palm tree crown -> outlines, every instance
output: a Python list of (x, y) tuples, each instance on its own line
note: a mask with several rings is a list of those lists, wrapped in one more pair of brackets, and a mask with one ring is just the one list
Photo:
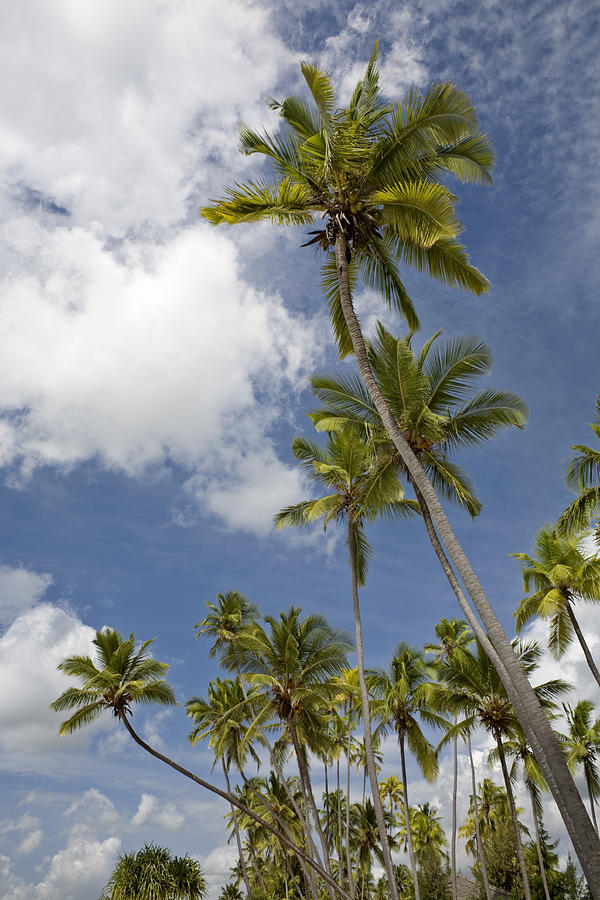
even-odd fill
[[(527, 406), (518, 396), (510, 392), (489, 389), (476, 394), (475, 381), (491, 370), (492, 358), (488, 345), (476, 337), (468, 336), (448, 340), (438, 347), (439, 332), (426, 342), (418, 354), (412, 347), (412, 336), (397, 339), (379, 323), (375, 338), (368, 346), (368, 356), (372, 369), (390, 409), (411, 447), (441, 495), (466, 507), (471, 515), (477, 515), (481, 508), (467, 474), (448, 459), (448, 452), (466, 448), (492, 438), (505, 426), (523, 427), (527, 417)], [(406, 471), (368, 392), (357, 376), (319, 376), (311, 378), (313, 392), (326, 405), (310, 415), (318, 430), (337, 431), (351, 427), (367, 431), (379, 455), (389, 456), (396, 468)]]
[[(594, 518), (598, 519), (595, 535), (596, 542), (600, 544), (600, 451), (585, 445), (574, 445), (572, 449), (578, 453), (571, 462), (567, 470), (567, 484), (579, 492), (579, 496), (572, 502), (558, 520), (557, 527), (561, 534), (580, 531), (588, 527)], [(596, 410), (593, 422), (589, 424), (596, 437), (600, 439), (600, 393), (596, 398)]]
[(279, 178), (275, 182), (254, 181), (228, 189), (224, 198), (200, 211), (212, 224), (250, 222), (266, 218), (283, 225), (308, 225), (318, 217), (321, 226), (307, 243), (319, 245), (327, 254), (322, 273), (333, 325), (342, 355), (351, 351), (351, 343), (341, 308), (333, 248), (337, 232), (345, 235), (351, 281), (360, 276), (365, 284), (381, 292), (388, 305), (398, 308), (414, 331), (419, 321), (401, 280), (395, 257), (448, 283), (479, 294), (490, 287), (484, 276), (469, 264), (458, 238), (461, 228), (455, 214), (456, 197), (437, 179), (450, 173), (464, 182), (490, 183), (493, 152), (487, 138), (479, 132), (476, 114), (467, 95), (450, 83), (432, 85), (424, 94), (413, 88), (404, 100), (390, 105), (383, 99), (379, 85), (376, 46), (362, 80), (357, 84), (348, 107), (339, 109), (330, 79), (309, 62), (300, 65), (312, 102), (293, 96), (281, 102), (270, 101), (283, 120), (283, 132), (263, 135), (243, 125), (240, 130), (241, 150), (247, 154), (257, 153), (267, 156)]
[(60, 734), (67, 734), (94, 720), (106, 709), (110, 709), (117, 718), (124, 719), (131, 711), (131, 707), (137, 703), (149, 704), (176, 705), (176, 700), (172, 688), (163, 678), (169, 666), (154, 659), (147, 654), (152, 639), (137, 646), (133, 632), (126, 641), (115, 629), (98, 630), (93, 642), (97, 650), (97, 664), (88, 656), (71, 656), (58, 665), (58, 669), (83, 681), (82, 688), (70, 687), (50, 705), (54, 711), (77, 710), (61, 725)]

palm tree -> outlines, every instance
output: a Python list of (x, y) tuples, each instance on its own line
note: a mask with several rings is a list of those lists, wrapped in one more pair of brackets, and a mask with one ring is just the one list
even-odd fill
[[(466, 622), (455, 617), (449, 621), (443, 617), (434, 629), (439, 644), (429, 643), (425, 645), (425, 651), (434, 654), (434, 660), (441, 663), (445, 661), (451, 662), (454, 653), (469, 646), (473, 642), (474, 637)], [(458, 767), (457, 752), (458, 734), (453, 735), (453, 780), (452, 803), (451, 869), (451, 876), (453, 900), (457, 900), (456, 840), (457, 836), (457, 781)], [(453, 722), (456, 724), (456, 714)]]
[[(247, 693), (242, 690), (241, 679), (235, 681), (218, 679), (208, 684), (208, 701), (201, 698), (193, 698), (185, 704), (187, 715), (194, 721), (195, 726), (189, 737), (190, 742), (194, 745), (205, 737), (210, 737), (209, 744), (213, 749), (215, 764), (220, 759), (228, 793), (232, 793), (229, 775), (232, 762), (242, 774), (244, 763), (250, 754), (259, 765), (260, 760), (250, 742), (244, 742), (245, 724), (244, 720), (247, 714)], [(242, 873), (249, 900), (252, 900), (252, 892), (248, 877), (246, 861), (243, 853), (237, 812), (230, 803), (231, 812)]]
[(564, 743), (567, 754), (567, 763), (573, 773), (578, 765), (582, 765), (584, 772), (590, 805), (591, 814), (595, 829), (598, 830), (595, 808), (595, 802), (600, 796), (600, 775), (597, 765), (597, 760), (600, 753), (600, 718), (593, 720), (594, 710), (594, 704), (587, 700), (583, 700), (578, 702), (574, 708), (565, 704), (564, 709), (569, 730)]
[(227, 883), (222, 889), (219, 895), (218, 900), (244, 900), (243, 896), (241, 892), (237, 886), (232, 883)]
[[(532, 900), (511, 781), (507, 766), (503, 743), (503, 738), (512, 734), (517, 722), (516, 717), (499, 675), (478, 642), (475, 653), (464, 650), (453, 655), (451, 663), (445, 669), (445, 678), (453, 695), (450, 701), (458, 709), (466, 711), (469, 715), (460, 726), (462, 730), (470, 729), (477, 720), (494, 737), (504, 780), (515, 837), (517, 852), (526, 900)], [(551, 709), (555, 698), (570, 687), (564, 681), (552, 680), (539, 685), (534, 690), (547, 709)], [(531, 673), (536, 667), (541, 657), (541, 650), (535, 643), (517, 646), (518, 656), (525, 672)]]
[[(380, 720), (383, 733), (392, 728), (397, 735), (400, 751), (405, 821), (410, 821), (405, 749), (406, 745), (415, 756), (427, 780), (435, 780), (438, 769), (437, 757), (434, 750), (421, 729), (419, 719), (429, 725), (440, 726), (441, 719), (431, 710), (429, 703), (429, 683), (434, 674), (433, 668), (427, 664), (423, 651), (400, 642), (394, 653), (389, 671), (374, 673), (369, 680), (374, 698), (374, 717)], [(407, 831), (407, 842), (416, 900), (420, 900), (415, 857), (410, 827)]]
[(373, 462), (370, 444), (359, 433), (347, 431), (329, 435), (325, 448), (297, 437), (293, 443), (293, 453), (315, 481), (329, 493), (315, 500), (307, 500), (284, 509), (275, 516), (276, 527), (306, 525), (318, 519), (324, 519), (324, 528), (332, 520), (346, 519), (357, 653), (358, 674), (361, 698), (366, 764), (385, 862), (385, 867), (392, 898), (396, 899), (396, 889), (391, 856), (388, 849), (383, 809), (380, 800), (371, 728), (368, 693), (365, 672), (361, 620), (358, 588), (364, 585), (369, 561), (372, 550), (366, 538), (364, 527), (365, 521), (373, 521), (378, 514), (393, 517), (404, 517), (414, 512), (414, 503), (404, 500), (402, 487), (392, 466), (384, 459), (381, 463)]
[(258, 619), (260, 614), (257, 606), (251, 603), (247, 597), (236, 590), (232, 590), (224, 594), (217, 594), (217, 605), (207, 601), (206, 605), (211, 610), (203, 620), (195, 624), (196, 638), (205, 635), (216, 638), (209, 651), (209, 657), (214, 657), (217, 652), (221, 655), (226, 654), (234, 644), (236, 638), (244, 628), (254, 623)]
[(571, 642), (575, 633), (594, 677), (600, 687), (600, 673), (594, 661), (573, 609), (574, 602), (579, 598), (587, 602), (600, 603), (600, 558), (585, 555), (580, 548), (582, 534), (560, 538), (555, 529), (544, 527), (537, 532), (535, 540), (535, 558), (523, 553), (510, 554), (523, 562), (523, 586), (527, 593), (532, 585), (535, 590), (521, 601), (515, 615), (517, 630), (536, 615), (549, 620), (549, 647), (555, 659), (560, 659)]
[(172, 900), (200, 900), (205, 896), (207, 885), (202, 869), (196, 860), (187, 855), (183, 857), (173, 856), (168, 849), (152, 844), (146, 844), (139, 852), (119, 855), (119, 860), (102, 895), (102, 900)]
[[(529, 795), (534, 825), (536, 853), (545, 900), (550, 900), (550, 894), (547, 881), (541, 841), (540, 826), (542, 812), (541, 791), (547, 788), (536, 759), (521, 727), (515, 722), (510, 737), (502, 742), (505, 755), (513, 758), (510, 773), (511, 780), (517, 780), (519, 767), (521, 768), (525, 786)], [(493, 749), (489, 756), (489, 762), (495, 762), (498, 758), (497, 750)]]
[[(563, 535), (573, 532), (580, 532), (589, 526), (594, 518), (598, 519), (600, 515), (600, 452), (584, 445), (574, 445), (572, 449), (577, 451), (578, 455), (572, 460), (567, 470), (567, 484), (579, 492), (579, 495), (562, 514), (557, 523), (557, 530), (559, 534)], [(600, 439), (600, 393), (596, 398), (596, 409), (594, 420), (590, 425), (596, 437)], [(597, 521), (595, 534), (596, 542), (600, 544), (600, 521)]]
[(322, 277), (341, 354), (353, 351), (365, 386), (432, 520), (428, 533), (448, 553), (448, 570), (454, 566), (481, 619), (463, 610), (477, 637), (483, 641), (487, 635), (506, 688), (541, 765), (590, 883), (600, 886), (600, 844), (563, 759), (558, 743), (514, 654), (508, 638), (451, 527), (433, 487), (388, 406), (370, 366), (364, 340), (352, 301), (353, 284), (360, 273), (366, 285), (379, 289), (387, 303), (400, 309), (413, 329), (418, 323), (393, 257), (399, 257), (447, 283), (479, 293), (487, 289), (486, 279), (469, 264), (457, 237), (460, 227), (454, 213), (455, 197), (435, 179), (450, 172), (464, 181), (489, 182), (493, 156), (488, 140), (477, 131), (477, 117), (467, 96), (451, 84), (433, 85), (424, 95), (413, 89), (402, 103), (385, 104), (380, 93), (376, 47), (363, 78), (358, 84), (346, 109), (338, 108), (330, 79), (309, 62), (300, 66), (312, 97), (312, 105), (295, 96), (272, 104), (279, 111), (286, 130), (283, 134), (263, 135), (241, 126), (242, 151), (267, 155), (280, 179), (274, 182), (254, 182), (228, 189), (225, 198), (200, 211), (213, 224), (250, 222), (265, 219), (284, 225), (306, 225), (319, 216), (325, 223), (312, 237), (327, 254)]
[(403, 795), (402, 784), (396, 775), (392, 774), (380, 782), (379, 787), (381, 800), (383, 804), (387, 800), (389, 804), (389, 812), (394, 813), (396, 807), (403, 801)]
[(83, 687), (68, 687), (50, 706), (55, 711), (76, 710), (61, 726), (60, 735), (69, 734), (93, 721), (106, 710), (110, 710), (124, 726), (132, 738), (142, 749), (194, 782), (232, 804), (281, 840), (319, 874), (331, 888), (345, 898), (351, 899), (314, 858), (288, 837), (279, 835), (274, 827), (242, 804), (236, 797), (201, 778), (152, 747), (137, 734), (130, 721), (131, 707), (138, 703), (149, 704), (174, 705), (176, 701), (171, 686), (163, 679), (168, 666), (152, 658), (147, 652), (152, 640), (137, 646), (133, 632), (126, 641), (114, 628), (96, 632), (93, 643), (96, 647), (97, 663), (87, 656), (76, 655), (67, 658), (58, 665), (58, 669), (83, 681)]
[[(310, 615), (301, 620), (301, 610), (292, 607), (288, 613), (281, 613), (278, 620), (267, 615), (264, 619), (270, 630), (258, 623), (246, 630), (239, 640), (243, 652), (240, 667), (246, 679), (255, 690), (256, 697), (249, 698), (253, 715), (244, 738), (244, 743), (250, 740), (263, 728), (275, 722), (284, 727), (286, 737), (293, 745), (300, 776), (300, 783), (321, 844), (325, 871), (330, 874), (329, 850), (321, 826), (312, 788), (306, 755), (306, 748), (317, 753), (327, 745), (328, 712), (339, 691), (339, 677), (347, 665), (347, 654), (353, 646), (346, 634), (329, 626), (322, 616)], [(311, 837), (309, 832), (306, 836), (310, 845)]]

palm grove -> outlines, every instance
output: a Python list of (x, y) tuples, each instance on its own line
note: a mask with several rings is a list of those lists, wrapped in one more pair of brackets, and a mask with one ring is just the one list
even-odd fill
[[(600, 851), (594, 810), (600, 787), (595, 761), (600, 741), (600, 725), (588, 699), (568, 703), (570, 686), (560, 681), (537, 684), (538, 646), (508, 639), (442, 509), (440, 498), (478, 516), (481, 506), (467, 473), (453, 460), (456, 452), (491, 439), (501, 428), (524, 425), (527, 409), (520, 397), (502, 390), (477, 390), (477, 379), (492, 366), (489, 346), (471, 336), (445, 341), (438, 332), (417, 348), (418, 314), (401, 281), (401, 265), (412, 265), (447, 284), (478, 294), (489, 289), (485, 277), (467, 261), (448, 176), (463, 182), (489, 183), (494, 154), (467, 96), (450, 83), (434, 85), (423, 94), (413, 88), (403, 100), (389, 104), (380, 92), (376, 49), (346, 108), (339, 108), (329, 78), (310, 63), (301, 64), (310, 97), (270, 101), (281, 117), (281, 129), (271, 136), (241, 126), (241, 150), (267, 156), (276, 179), (237, 185), (201, 213), (215, 225), (269, 220), (280, 225), (311, 226), (306, 243), (323, 251), (322, 284), (340, 356), (354, 355), (357, 374), (315, 376), (310, 382), (319, 405), (310, 416), (322, 440), (295, 439), (292, 451), (315, 484), (314, 495), (275, 514), (276, 527), (339, 523), (345, 530), (349, 554), (349, 587), (355, 623), (356, 670), (349, 666), (350, 638), (320, 618), (293, 608), (277, 617), (264, 616), (238, 592), (221, 595), (197, 630), (215, 637), (211, 650), (231, 677), (210, 682), (207, 697), (190, 700), (185, 707), (194, 724), (190, 741), (208, 740), (224, 778), (225, 790), (210, 783), (149, 746), (133, 729), (129, 714), (134, 703), (175, 703), (174, 695), (148, 648), (109, 630), (96, 635), (98, 658), (70, 657), (60, 667), (84, 683), (64, 692), (52, 708), (74, 711), (61, 728), (68, 733), (109, 708), (143, 749), (225, 800), (239, 856), (238, 882), (248, 898), (444, 898), (448, 859), (450, 896), (456, 897), (456, 761), (459, 742), (469, 750), (474, 728), (488, 729), (505, 787), (473, 781), (469, 818), (462, 826), (485, 897), (491, 898), (494, 884), (524, 898), (565, 896), (567, 879), (579, 890), (574, 866), (561, 874), (541, 817), (540, 795), (547, 789), (555, 800), (593, 897), (600, 897)], [(399, 644), (387, 672), (369, 671), (363, 657), (360, 594), (373, 553), (367, 527), (379, 517), (410, 520), (400, 527), (418, 527), (420, 519), (464, 618), (442, 619), (425, 650)], [(575, 613), (576, 602), (600, 600), (600, 563), (583, 551), (580, 540), (599, 512), (600, 453), (579, 445), (568, 476), (579, 495), (554, 526), (539, 531), (534, 558), (521, 553), (526, 596), (516, 613), (518, 628), (537, 615), (549, 622), (549, 648), (558, 658), (575, 637), (596, 680), (599, 674)], [(435, 780), (439, 747), (452, 744), (455, 763), (452, 834), (448, 843), (432, 806), (410, 804), (405, 757), (413, 754), (426, 779)], [(372, 341), (366, 341), (353, 308), (353, 291), (361, 284), (376, 291), (408, 323), (408, 336), (395, 336), (380, 324)], [(385, 733), (397, 737), (399, 778), (379, 782), (380, 742)], [(522, 830), (514, 787), (519, 771), (536, 827), (531, 838)], [(353, 802), (351, 770), (356, 763), (363, 773), (362, 802)], [(321, 761), (327, 786), (323, 797), (314, 796), (314, 770)], [(581, 766), (586, 779), (588, 812), (571, 775)], [(409, 866), (398, 866), (392, 853), (405, 848)], [(568, 734), (554, 732), (562, 708)], [(247, 768), (254, 763), (269, 771), (258, 777)], [(231, 883), (222, 896), (240, 896)]]

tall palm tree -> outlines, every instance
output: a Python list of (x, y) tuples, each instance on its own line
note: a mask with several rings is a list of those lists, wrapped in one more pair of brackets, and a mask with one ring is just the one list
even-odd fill
[(591, 814), (595, 829), (598, 830), (595, 808), (595, 803), (600, 797), (600, 774), (597, 763), (600, 753), (600, 718), (594, 719), (594, 704), (587, 700), (580, 700), (575, 707), (564, 706), (568, 727), (568, 733), (565, 738), (564, 746), (567, 753), (567, 761), (571, 771), (575, 772), (578, 765), (582, 765), (584, 772), (590, 805)]
[(396, 889), (391, 856), (388, 849), (384, 816), (379, 793), (371, 727), (368, 694), (365, 671), (359, 596), (359, 587), (364, 585), (369, 561), (372, 551), (365, 534), (365, 521), (372, 521), (379, 515), (398, 518), (414, 514), (415, 503), (404, 499), (402, 487), (389, 460), (373, 461), (370, 443), (353, 430), (328, 435), (326, 446), (322, 448), (311, 442), (298, 438), (293, 441), (293, 455), (300, 460), (312, 479), (329, 492), (314, 500), (307, 500), (284, 509), (275, 516), (276, 527), (305, 525), (322, 518), (325, 526), (333, 520), (346, 520), (351, 577), (358, 674), (361, 698), (366, 764), (391, 896), (396, 900)]
[[(489, 182), (493, 156), (488, 140), (477, 131), (477, 118), (468, 97), (450, 83), (434, 85), (423, 94), (413, 89), (402, 103), (386, 104), (380, 94), (376, 47), (363, 78), (356, 86), (348, 108), (339, 109), (330, 79), (309, 62), (301, 66), (313, 103), (294, 97), (273, 104), (279, 111), (286, 131), (271, 136), (241, 126), (242, 151), (267, 155), (280, 179), (274, 182), (252, 182), (229, 189), (223, 199), (200, 211), (212, 224), (250, 222), (265, 219), (284, 225), (307, 225), (318, 216), (324, 225), (311, 238), (327, 253), (323, 281), (341, 354), (353, 351), (365, 385), (431, 517), (430, 537), (448, 553), (448, 569), (454, 566), (482, 621), (464, 612), (480, 641), (487, 635), (506, 688), (538, 758), (590, 883), (600, 886), (600, 842), (590, 822), (551, 729), (476, 574), (455, 535), (433, 487), (388, 406), (370, 366), (363, 337), (351, 297), (357, 275), (381, 292), (387, 303), (400, 309), (413, 329), (418, 321), (402, 283), (395, 259), (399, 257), (447, 283), (479, 293), (487, 289), (487, 280), (469, 264), (457, 237), (460, 227), (454, 212), (455, 197), (436, 179), (450, 173), (464, 181)], [(600, 888), (593, 888), (594, 895), (600, 898)]]
[[(502, 742), (505, 755), (513, 760), (510, 771), (511, 780), (515, 781), (519, 774), (519, 769), (522, 769), (522, 777), (530, 799), (535, 836), (535, 846), (545, 900), (551, 900), (546, 874), (541, 841), (540, 826), (542, 811), (541, 792), (547, 788), (540, 770), (539, 766), (523, 731), (519, 724), (515, 723), (512, 729), (512, 735)], [(489, 755), (489, 761), (494, 762), (499, 759), (497, 749), (492, 749)]]
[(222, 655), (230, 651), (232, 646), (242, 630), (256, 621), (260, 615), (258, 607), (250, 602), (248, 598), (236, 590), (217, 594), (217, 605), (207, 601), (206, 605), (210, 611), (203, 620), (195, 624), (196, 636), (206, 635), (215, 639), (209, 651), (209, 657), (213, 657), (218, 653)]
[[(208, 683), (208, 701), (201, 698), (193, 698), (186, 703), (186, 713), (196, 724), (188, 739), (193, 745), (205, 737), (209, 737), (209, 745), (213, 750), (215, 762), (221, 762), (228, 793), (232, 793), (229, 774), (232, 763), (243, 773), (243, 765), (250, 754), (259, 765), (260, 760), (251, 744), (243, 741), (246, 723), (248, 696), (242, 689), (240, 678), (235, 681), (218, 679)], [(249, 882), (246, 862), (243, 851), (237, 812), (230, 803), (231, 812), (242, 873), (249, 900), (252, 900), (252, 890)]]
[(312, 788), (306, 751), (319, 752), (327, 744), (327, 729), (329, 710), (339, 691), (339, 677), (348, 664), (347, 654), (353, 646), (346, 634), (330, 626), (322, 616), (310, 615), (301, 619), (301, 609), (293, 608), (287, 613), (281, 613), (279, 619), (267, 615), (264, 620), (269, 629), (258, 623), (246, 630), (240, 639), (243, 655), (240, 666), (245, 678), (256, 691), (250, 702), (252, 717), (244, 738), (245, 743), (266, 726), (277, 723), (293, 746), (299, 771), (301, 785), (321, 846), (325, 871), (330, 874), (329, 851), (321, 825)]
[[(574, 445), (572, 449), (578, 452), (567, 468), (567, 484), (579, 492), (579, 496), (571, 503), (558, 520), (557, 527), (559, 534), (563, 535), (573, 532), (580, 532), (591, 524), (593, 519), (597, 519), (595, 535), (596, 542), (600, 545), (600, 451), (596, 450), (585, 445)], [(596, 437), (600, 439), (600, 393), (595, 402), (596, 410), (593, 422), (589, 424)]]
[(389, 806), (389, 812), (394, 813), (397, 806), (402, 802), (403, 798), (402, 782), (396, 775), (392, 774), (380, 782), (379, 786), (381, 799), (384, 804), (387, 799)]
[(88, 656), (75, 655), (67, 658), (58, 665), (59, 670), (80, 680), (84, 686), (67, 688), (50, 706), (55, 711), (76, 710), (60, 726), (60, 735), (69, 734), (90, 723), (108, 709), (123, 724), (135, 743), (151, 755), (194, 782), (232, 804), (281, 840), (322, 877), (330, 888), (349, 900), (349, 896), (313, 856), (307, 853), (287, 836), (281, 836), (271, 824), (246, 807), (232, 794), (219, 788), (193, 773), (151, 746), (138, 735), (130, 721), (132, 707), (137, 704), (175, 705), (176, 701), (172, 688), (163, 677), (169, 666), (150, 657), (148, 650), (153, 641), (147, 641), (137, 646), (133, 632), (126, 641), (114, 628), (96, 632), (94, 642), (97, 659), (96, 663)]
[[(444, 676), (453, 694), (451, 702), (469, 714), (461, 725), (461, 729), (468, 729), (477, 721), (493, 735), (502, 771), (515, 837), (517, 852), (526, 900), (532, 900), (511, 781), (507, 766), (503, 742), (503, 737), (510, 736), (517, 723), (515, 714), (498, 673), (478, 642), (474, 652), (463, 650), (452, 657), (451, 664), (446, 667)], [(535, 689), (537, 696), (547, 709), (552, 709), (557, 696), (570, 688), (564, 681), (556, 679), (538, 685)], [(532, 673), (541, 659), (541, 649), (535, 644), (522, 644), (517, 647), (518, 656), (525, 671)]]
[(103, 892), (102, 900), (169, 900), (202, 900), (206, 893), (207, 885), (203, 872), (198, 862), (190, 856), (179, 857), (172, 855), (170, 851), (154, 844), (147, 844), (136, 853), (122, 854)]
[[(407, 773), (406, 768), (406, 745), (414, 755), (427, 780), (434, 780), (438, 770), (436, 753), (421, 729), (419, 719), (428, 725), (439, 726), (441, 719), (431, 710), (429, 702), (429, 683), (434, 674), (433, 668), (427, 664), (424, 652), (401, 642), (395, 650), (388, 672), (377, 672), (370, 676), (369, 682), (375, 700), (373, 705), (374, 717), (380, 720), (380, 728), (384, 733), (391, 729), (396, 733), (400, 750), (405, 822), (410, 820)], [(416, 900), (420, 899), (415, 856), (410, 828), (407, 828), (407, 842)]]
[[(473, 634), (465, 621), (454, 617), (450, 620), (442, 618), (434, 630), (439, 643), (429, 643), (425, 645), (425, 651), (434, 655), (434, 661), (442, 663), (446, 661), (450, 663), (455, 652), (469, 646), (474, 640)], [(451, 876), (453, 900), (457, 900), (456, 842), (457, 838), (457, 787), (458, 765), (457, 752), (458, 734), (454, 734), (452, 741), (453, 747), (453, 779), (452, 802), (451, 868)], [(453, 722), (456, 724), (456, 714)]]
[(549, 620), (549, 647), (555, 659), (560, 659), (571, 642), (575, 633), (590, 669), (596, 681), (600, 687), (600, 674), (572, 607), (577, 599), (594, 603), (600, 603), (600, 558), (586, 555), (580, 547), (582, 534), (560, 537), (554, 528), (544, 527), (537, 532), (535, 540), (535, 557), (522, 553), (510, 554), (523, 562), (523, 583), (526, 593), (533, 587), (534, 591), (521, 601), (515, 615), (518, 631), (536, 615)]

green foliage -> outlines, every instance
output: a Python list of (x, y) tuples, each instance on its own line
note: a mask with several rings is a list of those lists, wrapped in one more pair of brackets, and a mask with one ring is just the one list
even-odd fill
[[(595, 538), (600, 547), (600, 451), (580, 444), (572, 446), (578, 455), (571, 461), (567, 470), (567, 484), (572, 488), (578, 491), (579, 495), (562, 514), (557, 523), (557, 529), (560, 535), (579, 533), (590, 525), (593, 519), (599, 520), (596, 526)], [(600, 393), (596, 398), (596, 410), (594, 419), (590, 426), (596, 438), (600, 438)]]
[(169, 850), (153, 844), (147, 844), (136, 853), (122, 854), (102, 895), (102, 900), (200, 900), (205, 896), (207, 884), (200, 866), (191, 856), (178, 857), (171, 854)]

